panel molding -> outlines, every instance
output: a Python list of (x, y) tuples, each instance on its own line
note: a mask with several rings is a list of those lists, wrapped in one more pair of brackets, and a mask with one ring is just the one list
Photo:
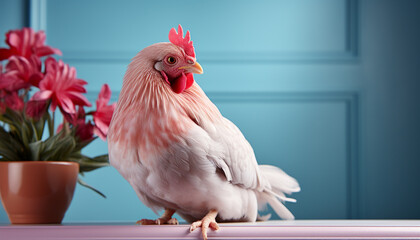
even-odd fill
[(354, 58), (358, 57), (359, 52), (358, 45), (358, 37), (359, 33), (358, 24), (358, 16), (359, 12), (358, 7), (358, 0), (347, 0), (346, 5), (346, 34), (347, 38), (346, 39), (346, 49), (348, 53), (352, 55), (353, 59)]
[(35, 30), (36, 31), (42, 30), (46, 31), (47, 23), (47, 1), (45, 0), (30, 0), (29, 8), (29, 26)]
[[(223, 92), (215, 91), (213, 92), (207, 92), (208, 97), (217, 105), (223, 103), (236, 103), (243, 104), (259, 102), (266, 103), (280, 102), (289, 103), (343, 103), (345, 107), (346, 117), (346, 174), (347, 190), (346, 213), (348, 219), (358, 219), (360, 216), (360, 194), (359, 177), (358, 173), (359, 169), (359, 160), (360, 156), (359, 151), (360, 138), (359, 109), (359, 93), (351, 91), (317, 92)], [(99, 91), (90, 91), (87, 95), (89, 102), (95, 102), (98, 95)], [(115, 103), (118, 99), (119, 91), (113, 91), (111, 101)]]
[[(302, 91), (290, 92), (250, 91), (236, 92), (210, 91), (206, 91), (206, 95), (214, 102), (224, 103), (229, 102), (240, 102), (244, 103), (251, 102), (342, 102), (348, 104), (351, 115), (358, 109), (353, 109), (358, 103), (358, 93), (353, 91), (332, 91), (306, 92)], [(99, 90), (90, 90), (86, 94), (87, 100), (94, 102), (99, 94)], [(111, 102), (116, 102), (118, 99), (119, 91), (112, 91)]]
[[(211, 63), (234, 63), (238, 64), (245, 63), (258, 63), (275, 62), (279, 63), (286, 62), (350, 62), (354, 62), (358, 56), (357, 38), (358, 32), (358, 23), (357, 19), (358, 13), (358, 0), (346, 0), (345, 25), (345, 49), (336, 51), (320, 51), (316, 52), (302, 51), (303, 52), (293, 51), (289, 52), (283, 51), (265, 51), (261, 52), (249, 51), (198, 51), (200, 62)], [(136, 55), (137, 51), (111, 51), (107, 50), (95, 51), (89, 50), (83, 51), (62, 49), (63, 53), (63, 59), (67, 61), (76, 62), (96, 62), (124, 63)], [(47, 0), (32, 0), (30, 6), (30, 26), (37, 30), (43, 30), (47, 33)]]

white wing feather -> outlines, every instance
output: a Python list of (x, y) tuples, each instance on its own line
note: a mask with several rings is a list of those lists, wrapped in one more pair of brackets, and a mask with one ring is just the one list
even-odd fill
[(269, 186), (268, 182), (261, 176), (253, 149), (241, 132), (232, 122), (223, 117), (223, 121), (215, 124), (210, 129), (203, 126), (204, 129), (214, 141), (220, 143), (223, 150), (222, 154), (214, 155), (213, 152), (209, 152), (208, 159), (214, 163), (218, 167), (222, 169), (228, 181), (247, 189), (255, 189), (260, 191)]
[(288, 198), (284, 195), (300, 191), (299, 183), (283, 171), (276, 167), (268, 165), (258, 165), (255, 156), (254, 151), (237, 126), (224, 117), (222, 122), (210, 127), (202, 126), (208, 135), (215, 141), (221, 144), (223, 151), (213, 152), (210, 148), (207, 158), (211, 161), (218, 167), (223, 170), (227, 180), (236, 185), (249, 189), (257, 190), (260, 200), (259, 205), (264, 205), (264, 202), (270, 204), (280, 218), (289, 220), (294, 219), (293, 214), (281, 203), (286, 201), (295, 202), (293, 198)]

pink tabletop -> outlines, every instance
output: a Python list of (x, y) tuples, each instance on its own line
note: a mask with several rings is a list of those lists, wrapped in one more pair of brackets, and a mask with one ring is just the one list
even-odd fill
[[(297, 221), (272, 221), (256, 223), (242, 223), (220, 224), (221, 229), (216, 232), (209, 230), (209, 239), (420, 239), (420, 220), (389, 220), (385, 221), (359, 220), (337, 220), (333, 221), (311, 220), (299, 220)], [(114, 224), (100, 223), (95, 224), (91, 223), (86, 224), (79, 223), (75, 224), (49, 225), (0, 225), (0, 239), (88, 239), (193, 239), (201, 239), (200, 231), (189, 232), (189, 225), (167, 226), (140, 226), (132, 224), (126, 224), (118, 223)]]

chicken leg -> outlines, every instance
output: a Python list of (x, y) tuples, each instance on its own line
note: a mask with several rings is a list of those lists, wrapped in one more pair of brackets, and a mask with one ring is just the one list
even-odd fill
[(193, 223), (192, 224), (190, 228), (190, 232), (194, 231), (196, 228), (201, 227), (202, 229), (202, 235), (204, 240), (207, 240), (207, 231), (209, 227), (214, 230), (216, 231), (219, 230), (219, 227), (215, 219), (218, 213), (216, 210), (210, 210), (208, 214), (201, 220), (197, 221)]
[(177, 225), (179, 224), (177, 219), (172, 217), (175, 212), (175, 210), (171, 209), (165, 209), (165, 211), (160, 218), (156, 219), (157, 220), (147, 219), (142, 219), (136, 222), (136, 224), (143, 225), (161, 225), (166, 224), (173, 225)]

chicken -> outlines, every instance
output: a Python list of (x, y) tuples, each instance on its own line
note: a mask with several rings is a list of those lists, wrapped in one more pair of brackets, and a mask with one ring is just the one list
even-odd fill
[(108, 141), (110, 162), (131, 185), (142, 202), (156, 213), (161, 210), (165, 210), (162, 216), (156, 220), (143, 219), (137, 222), (143, 224), (178, 224), (177, 220), (172, 218), (174, 213), (179, 214), (182, 218), (191, 223), (190, 232), (201, 226), (203, 238), (207, 239), (208, 228), (215, 230), (219, 229), (217, 222), (226, 222), (239, 221), (254, 222), (259, 218), (258, 210), (269, 204), (282, 219), (294, 219), (293, 215), (281, 202), (294, 200), (284, 196), (300, 190), (298, 182), (277, 167), (266, 165), (258, 165), (252, 148), (239, 129), (230, 121), (222, 116), (218, 109), (209, 99), (193, 78), (193, 74), (203, 74), (203, 69), (196, 60), (193, 46), (188, 30), (184, 38), (181, 25), (177, 32), (173, 27), (169, 34), (169, 42), (157, 43), (143, 49), (132, 60), (125, 74), (122, 88), (109, 130)]

